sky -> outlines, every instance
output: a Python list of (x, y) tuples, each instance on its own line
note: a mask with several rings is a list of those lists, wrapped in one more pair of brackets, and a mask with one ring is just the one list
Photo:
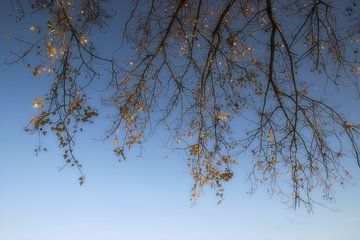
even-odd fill
[[(277, 196), (271, 197), (260, 190), (251, 195), (247, 194), (249, 186), (242, 177), (237, 177), (225, 186), (225, 200), (218, 206), (214, 192), (206, 191), (195, 206), (190, 201), (190, 192), (192, 180), (186, 169), (186, 161), (175, 153), (170, 153), (163, 147), (167, 139), (160, 134), (154, 136), (150, 142), (144, 145), (144, 152), (140, 158), (136, 152), (130, 154), (127, 161), (118, 162), (113, 153), (111, 144), (100, 141), (106, 121), (101, 119), (96, 122), (94, 128), (85, 132), (78, 140), (77, 155), (82, 160), (87, 178), (84, 186), (79, 186), (77, 170), (69, 168), (59, 171), (63, 161), (55, 139), (52, 135), (43, 140), (49, 151), (36, 156), (33, 149), (37, 143), (37, 136), (28, 134), (23, 130), (29, 120), (36, 112), (32, 107), (33, 99), (46, 92), (48, 85), (45, 78), (34, 78), (29, 70), (21, 64), (7, 65), (3, 63), (12, 58), (9, 52), (18, 46), (12, 41), (7, 40), (5, 36), (10, 35), (25, 36), (32, 23), (28, 20), (16, 25), (8, 0), (1, 0), (0, 17), (0, 113), (0, 239), (9, 240), (76, 240), (80, 239), (93, 240), (116, 240), (120, 239), (133, 240), (186, 240), (205, 239), (210, 240), (223, 239), (282, 240), (358, 240), (360, 235), (359, 223), (360, 219), (360, 171), (354, 163), (348, 163), (353, 177), (353, 183), (343, 188), (336, 187), (335, 191), (336, 201), (327, 208), (316, 205), (312, 213), (308, 213), (306, 208), (292, 209), (283, 204)], [(351, 112), (354, 119), (360, 117), (358, 102), (350, 91), (339, 94), (347, 104), (341, 108), (345, 113)], [(118, 14), (121, 19), (128, 10), (124, 7)]]

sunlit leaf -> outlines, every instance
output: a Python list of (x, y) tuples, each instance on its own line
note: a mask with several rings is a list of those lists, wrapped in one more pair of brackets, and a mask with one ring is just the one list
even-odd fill
[(32, 105), (34, 109), (35, 108), (38, 109), (42, 109), (44, 106), (44, 98), (35, 98)]

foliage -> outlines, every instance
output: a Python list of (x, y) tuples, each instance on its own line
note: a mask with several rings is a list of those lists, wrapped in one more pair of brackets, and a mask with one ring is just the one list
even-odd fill
[[(276, 0), (234, 0), (218, 1), (210, 0), (132, 1), (130, 15), (124, 25), (123, 37), (134, 52), (125, 66), (116, 62), (116, 55), (106, 59), (98, 53), (95, 44), (88, 37), (92, 30), (111, 22), (111, 15), (104, 10), (110, 4), (102, 0), (32, 0), (32, 13), (48, 15), (47, 26), (34, 25), (29, 30), (39, 35), (38, 41), (30, 45), (16, 60), (24, 60), (30, 53), (43, 57), (41, 63), (32, 67), (34, 77), (46, 73), (53, 79), (48, 95), (35, 99), (33, 106), (42, 110), (31, 122), (28, 131), (44, 133), (49, 130), (57, 136), (60, 147), (64, 148), (64, 163), (77, 166), (81, 174), (80, 183), (84, 181), (81, 165), (74, 155), (75, 135), (84, 124), (91, 123), (98, 113), (93, 107), (87, 104), (87, 89), (95, 80), (108, 81), (99, 74), (99, 63), (108, 67), (111, 73), (105, 103), (114, 107), (114, 121), (106, 137), (114, 139), (115, 153), (121, 158), (125, 158), (125, 151), (135, 145), (145, 141), (159, 124), (163, 125), (174, 137), (179, 149), (188, 154), (188, 167), (193, 178), (192, 199), (197, 200), (204, 185), (214, 188), (220, 201), (223, 196), (223, 183), (232, 179), (234, 165), (247, 151), (252, 153), (253, 168), (249, 176), (254, 189), (260, 183), (266, 185), (271, 193), (282, 194), (294, 207), (303, 202), (308, 209), (317, 200), (312, 198), (314, 189), (322, 190), (324, 199), (331, 200), (333, 183), (338, 181), (342, 184), (350, 179), (348, 171), (343, 168), (342, 159), (351, 154), (360, 166), (360, 151), (358, 147), (359, 125), (351, 123), (322, 97), (315, 96), (312, 82), (300, 76), (299, 72), (311, 72), (318, 75), (319, 79), (339, 87), (350, 84), (359, 94), (359, 7), (355, 1), (307, 0), (282, 1)], [(21, 19), (22, 6), (17, 3), (18, 8)]]

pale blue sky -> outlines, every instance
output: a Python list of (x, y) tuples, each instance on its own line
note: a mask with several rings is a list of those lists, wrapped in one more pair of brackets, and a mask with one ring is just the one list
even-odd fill
[[(9, 66), (2, 63), (11, 57), (8, 51), (17, 45), (2, 38), (8, 34), (23, 34), (32, 23), (26, 22), (21, 25), (15, 25), (13, 16), (8, 16), (11, 11), (7, 0), (1, 0), (2, 6), (0, 10), (0, 73), (0, 107), (1, 111), (0, 124), (1, 129), (0, 140), (0, 240), (103, 240), (162, 240), (235, 239), (270, 240), (358, 240), (360, 236), (360, 170), (356, 168), (355, 163), (349, 163), (354, 179), (354, 185), (350, 185), (343, 189), (336, 189), (336, 202), (330, 206), (338, 211), (315, 206), (313, 214), (309, 214), (304, 208), (293, 210), (282, 204), (277, 196), (271, 198), (261, 190), (250, 196), (246, 194), (249, 187), (240, 173), (226, 186), (225, 201), (218, 206), (213, 192), (205, 192), (201, 200), (194, 207), (190, 202), (190, 190), (192, 181), (186, 170), (184, 159), (174, 153), (167, 158), (163, 146), (166, 138), (160, 134), (153, 136), (152, 141), (144, 145), (145, 151), (141, 158), (136, 157), (136, 153), (130, 154), (127, 161), (119, 163), (113, 154), (111, 144), (96, 140), (103, 135), (105, 120), (97, 120), (94, 130), (89, 130), (78, 139), (77, 154), (84, 164), (87, 181), (81, 188), (77, 180), (78, 174), (75, 169), (67, 168), (61, 172), (57, 171), (62, 163), (61, 153), (53, 136), (44, 139), (49, 151), (36, 157), (33, 150), (37, 142), (37, 137), (25, 133), (23, 129), (29, 118), (36, 113), (31, 104), (34, 98), (42, 95), (47, 89), (47, 78), (33, 78), (30, 71), (20, 64)], [(360, 112), (357, 107), (359, 101), (351, 100), (353, 95), (345, 93), (348, 103), (343, 109), (346, 113), (352, 111), (354, 120), (360, 116)]]

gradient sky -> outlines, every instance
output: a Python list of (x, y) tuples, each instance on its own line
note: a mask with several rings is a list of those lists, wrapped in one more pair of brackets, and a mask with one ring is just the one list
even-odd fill
[[(328, 206), (336, 210), (315, 206), (314, 211), (311, 215), (303, 208), (293, 210), (282, 204), (277, 196), (271, 198), (261, 190), (250, 196), (246, 193), (250, 188), (240, 173), (225, 188), (225, 200), (218, 206), (213, 192), (205, 191), (200, 201), (194, 207), (190, 201), (190, 189), (193, 181), (186, 171), (186, 161), (175, 153), (169, 153), (163, 148), (166, 138), (160, 133), (152, 138), (151, 142), (145, 144), (142, 157), (137, 157), (137, 152), (130, 154), (127, 161), (118, 162), (113, 154), (111, 143), (99, 141), (107, 121), (98, 119), (93, 130), (89, 130), (78, 139), (77, 154), (85, 166), (84, 170), (87, 177), (86, 183), (80, 187), (77, 180), (78, 174), (75, 169), (67, 168), (59, 173), (58, 169), (62, 163), (61, 153), (53, 136), (43, 139), (49, 151), (38, 156), (34, 154), (34, 147), (37, 143), (37, 136), (24, 133), (23, 129), (30, 118), (37, 112), (31, 106), (34, 97), (41, 97), (48, 87), (47, 78), (33, 78), (30, 70), (25, 68), (21, 63), (9, 66), (2, 63), (12, 58), (8, 50), (16, 50), (16, 43), (6, 40), (6, 35), (28, 36), (28, 29), (33, 24), (28, 17), (20, 24), (16, 25), (8, 0), (1, 0), (0, 15), (0, 113), (0, 240), (103, 240), (170, 240), (227, 239), (266, 240), (360, 240), (360, 171), (353, 162), (346, 163), (352, 171), (354, 184), (335, 189), (336, 202)], [(329, 100), (339, 106), (338, 98), (347, 103), (342, 105), (342, 112), (351, 113), (353, 119), (360, 119), (359, 101), (349, 89)], [(128, 9), (124, 6), (119, 13), (118, 18), (124, 17)], [(110, 35), (119, 36), (117, 31), (113, 31)]]

